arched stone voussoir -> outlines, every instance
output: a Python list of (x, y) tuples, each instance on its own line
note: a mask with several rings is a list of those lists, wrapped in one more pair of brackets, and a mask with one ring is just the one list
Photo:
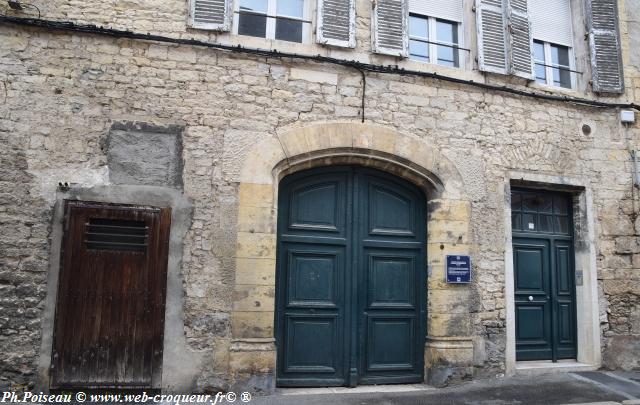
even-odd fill
[(259, 184), (273, 184), (274, 180), (273, 170), (281, 161), (286, 160), (286, 155), (280, 142), (277, 137), (270, 137), (255, 144), (247, 154), (245, 159), (242, 163), (239, 179), (240, 183)]
[[(427, 173), (438, 179), (434, 184), (443, 197), (454, 199), (465, 199), (464, 183), (460, 174), (455, 165), (437, 150), (425, 141), (400, 132), (392, 128), (377, 125), (351, 122), (334, 122), (309, 125), (302, 127), (289, 128), (279, 131), (277, 137), (288, 162), (295, 162), (304, 161), (306, 156), (311, 157), (315, 155), (349, 155), (351, 150), (353, 154), (370, 151), (372, 156), (384, 156), (384, 159), (392, 161), (397, 157), (399, 162), (406, 161), (419, 168), (418, 172)], [(263, 149), (257, 144), (257, 150)]]
[(277, 181), (277, 173), (294, 163), (312, 159), (316, 156), (339, 156), (360, 155), (364, 152), (370, 154), (373, 159), (379, 159), (404, 165), (408, 164), (415, 168), (417, 173), (429, 174), (429, 178), (438, 192), (440, 198), (457, 199), (466, 199), (463, 180), (455, 165), (435, 148), (430, 145), (424, 140), (399, 132), (395, 129), (376, 125), (349, 122), (345, 123), (334, 122), (310, 125), (282, 130), (276, 136), (265, 139), (255, 144), (242, 163), (239, 179), (240, 183), (264, 184), (272, 184)]

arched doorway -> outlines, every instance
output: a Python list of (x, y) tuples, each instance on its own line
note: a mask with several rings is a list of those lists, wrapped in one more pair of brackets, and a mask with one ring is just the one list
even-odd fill
[(305, 170), (285, 177), (280, 184), (278, 211), (276, 305), (277, 384), (281, 386), (338, 386), (345, 385), (423, 382), (426, 307), (426, 199), (424, 193), (412, 183), (379, 170), (357, 166), (333, 166)]

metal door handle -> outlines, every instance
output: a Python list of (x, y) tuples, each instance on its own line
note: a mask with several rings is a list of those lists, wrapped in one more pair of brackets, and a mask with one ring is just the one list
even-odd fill
[(533, 296), (529, 296), (528, 299), (529, 301), (533, 301)]

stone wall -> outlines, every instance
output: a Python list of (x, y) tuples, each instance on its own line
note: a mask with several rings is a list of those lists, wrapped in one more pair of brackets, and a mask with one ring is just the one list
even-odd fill
[[(241, 234), (253, 238), (248, 249), (268, 249), (275, 241), (260, 237), (274, 232), (270, 225), (240, 215), (242, 163), (251, 157), (254, 146), (293, 129), (331, 122), (361, 125), (362, 78), (358, 71), (326, 65), (250, 56), (201, 48), (55, 32), (4, 25), (0, 27), (0, 302), (0, 387), (33, 385), (39, 353), (55, 191), (59, 181), (83, 188), (111, 183), (105, 142), (114, 124), (130, 122), (182, 127), (183, 189), (194, 206), (192, 222), (184, 240), (182, 275), (184, 286), (184, 334), (190, 349), (210, 359), (190, 388), (207, 389), (233, 384), (229, 372), (247, 343), (233, 338), (244, 334), (267, 339), (273, 336), (273, 322), (241, 319), (248, 312), (245, 292), (236, 288), (239, 279), (236, 242)], [(473, 338), (473, 354), (462, 376), (492, 377), (505, 372), (504, 184), (511, 170), (588, 179), (593, 191), (604, 357), (606, 366), (638, 367), (640, 259), (638, 189), (633, 189), (629, 149), (640, 149), (640, 126), (622, 127), (616, 111), (505, 95), (435, 80), (402, 76), (371, 74), (367, 77), (365, 122), (394, 131), (431, 148), (453, 164), (463, 180), (469, 228), (458, 233), (442, 230), (444, 241), (456, 244), (463, 237), (474, 260), (475, 279), (463, 295), (470, 315), (466, 324), (451, 316), (443, 321), (443, 329)], [(148, 2), (141, 4), (93, 2), (80, 9), (68, 2), (48, 2), (42, 15), (192, 37), (185, 30), (184, 2)], [(270, 357), (254, 354), (248, 367), (256, 375), (271, 372)], [(627, 65), (628, 95), (640, 91), (638, 68)], [(271, 302), (274, 292), (270, 282), (250, 292)], [(444, 313), (455, 313), (454, 301), (430, 302), (444, 306)], [(253, 347), (268, 353), (269, 345), (259, 340)], [(460, 72), (460, 76), (481, 76), (476, 72)], [(633, 349), (635, 354), (619, 357), (619, 353)], [(582, 132), (584, 123), (591, 127), (591, 133)]]

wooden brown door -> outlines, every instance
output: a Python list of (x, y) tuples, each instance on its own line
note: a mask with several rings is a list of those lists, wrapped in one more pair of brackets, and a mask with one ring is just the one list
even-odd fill
[(59, 282), (52, 359), (51, 388), (160, 388), (162, 360), (168, 246), (171, 215), (170, 208), (116, 205), (66, 200), (65, 209), (62, 266)]

